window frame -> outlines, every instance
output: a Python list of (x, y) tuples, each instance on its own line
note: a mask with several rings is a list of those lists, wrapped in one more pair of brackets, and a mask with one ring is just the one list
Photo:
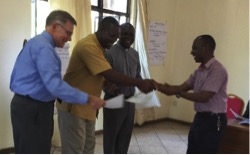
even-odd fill
[(118, 16), (119, 17), (119, 21), (118, 21), (120, 24), (120, 16), (125, 16), (126, 18), (126, 22), (129, 22), (130, 18), (130, 12), (131, 0), (127, 0), (127, 4), (126, 13), (121, 12), (112, 10), (111, 9), (107, 9), (103, 8), (103, 0), (97, 0), (98, 2), (97, 6), (95, 6), (91, 4), (91, 11), (95, 11), (99, 13), (99, 17), (98, 21), (101, 21), (103, 18), (103, 14), (105, 13), (110, 14), (114, 14)]

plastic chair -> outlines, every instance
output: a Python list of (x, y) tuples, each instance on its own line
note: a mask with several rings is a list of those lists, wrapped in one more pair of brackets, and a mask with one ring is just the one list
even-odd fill
[(244, 100), (242, 99), (238, 96), (234, 94), (228, 94), (227, 107), (227, 118), (230, 119), (234, 118), (234, 116), (230, 109), (231, 109), (236, 113), (239, 115), (242, 115), (242, 113), (244, 106)]

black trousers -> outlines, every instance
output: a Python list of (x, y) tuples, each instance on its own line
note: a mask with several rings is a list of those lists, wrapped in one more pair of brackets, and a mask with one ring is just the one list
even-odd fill
[[(227, 118), (225, 113), (219, 114), (215, 114), (207, 112), (203, 113), (198, 113), (195, 114), (195, 115), (192, 126), (191, 126), (188, 137), (188, 145), (187, 154), (216, 154), (221, 140), (222, 134), (223, 134), (227, 124)], [(218, 127), (217, 123), (220, 123), (220, 126)]]
[(104, 120), (103, 127), (103, 145), (104, 153), (107, 154), (127, 154), (132, 134), (134, 123), (135, 107), (134, 103), (125, 102), (123, 108), (115, 109), (110, 109), (104, 108), (103, 111)]
[(53, 122), (54, 105), (54, 101), (48, 102), (41, 102), (33, 99), (29, 97), (15, 94), (11, 102), (11, 117), (13, 132), (15, 151), (16, 154), (50, 154), (51, 145), (51, 141), (53, 133), (54, 121)]

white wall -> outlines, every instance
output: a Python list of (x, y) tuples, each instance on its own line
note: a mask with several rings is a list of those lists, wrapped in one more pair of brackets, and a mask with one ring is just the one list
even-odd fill
[(31, 0), (6, 0), (1, 2), (0, 17), (1, 21), (0, 36), (0, 79), (1, 83), (0, 84), (1, 91), (0, 96), (1, 100), (0, 107), (0, 149), (14, 146), (13, 145), (12, 134), (12, 130), (10, 116), (10, 102), (12, 98), (13, 94), (9, 89), (10, 75), (16, 58), (22, 46), (23, 40), (26, 38), (30, 38), (31, 34)]
[[(167, 55), (164, 66), (150, 66), (150, 72), (153, 73), (152, 77), (161, 82), (167, 82), (171, 84), (179, 84), (185, 81), (193, 71), (197, 68), (198, 64), (195, 63), (193, 58), (190, 54), (192, 43), (195, 37), (201, 34), (211, 34), (215, 39), (217, 43), (217, 47), (215, 53), (215, 57), (227, 68), (229, 76), (228, 93), (233, 93), (239, 95), (246, 103), (249, 98), (249, 0), (164, 0), (148, 0), (149, 14), (149, 20), (153, 20), (165, 22), (167, 23)], [(179, 120), (191, 122), (194, 114), (193, 106), (192, 102), (182, 99), (178, 99), (161, 95), (162, 104), (168, 104), (168, 117)]]

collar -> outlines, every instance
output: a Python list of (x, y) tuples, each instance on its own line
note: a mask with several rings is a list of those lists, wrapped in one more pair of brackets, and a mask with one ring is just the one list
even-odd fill
[(127, 49), (123, 47), (120, 43), (119, 41), (117, 44), (119, 48), (126, 52), (126, 53), (130, 51), (129, 50), (130, 48)]
[(55, 46), (55, 44), (53, 39), (50, 33), (46, 31), (44, 31), (40, 34), (43, 36), (47, 39), (48, 39), (50, 43), (51, 43), (54, 48)]
[(201, 64), (199, 67), (199, 69), (206, 69), (210, 68), (210, 67), (216, 60), (214, 56), (213, 58), (212, 58), (204, 65)]

